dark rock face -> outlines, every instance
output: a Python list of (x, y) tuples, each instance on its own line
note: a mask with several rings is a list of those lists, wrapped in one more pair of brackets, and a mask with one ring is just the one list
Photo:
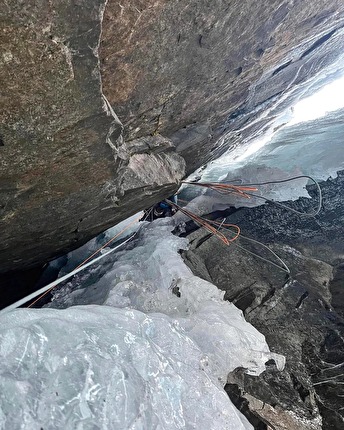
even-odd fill
[(105, 13), (100, 53), (104, 92), (125, 127), (124, 135), (127, 140), (157, 132), (170, 138), (177, 146), (177, 150), (186, 158), (188, 173), (200, 166), (213, 155), (218, 155), (228, 147), (229, 142), (219, 148), (218, 138), (228, 134), (233, 146), (238, 139), (238, 135), (247, 135), (261, 126), (259, 121), (244, 132), (243, 128), (274, 104), (293, 86), (301, 83), (332, 61), (334, 52), (341, 52), (340, 41), (344, 7), (341, 1), (319, 2), (311, 4), (305, 1), (274, 1), (265, 2), (213, 0), (212, 2), (195, 0), (173, 2), (164, 0), (132, 1), (128, 4), (114, 0), (109, 0)]
[[(296, 248), (304, 254), (324, 261), (330, 264), (338, 265), (343, 257), (344, 245), (342, 238), (344, 234), (344, 209), (343, 205), (344, 193), (344, 172), (338, 172), (338, 177), (321, 183), (322, 195), (322, 210), (315, 218), (309, 217), (302, 217), (271, 204), (264, 205), (250, 210), (243, 209), (234, 213), (230, 220), (241, 225), (243, 233), (267, 243), (284, 243)], [(306, 198), (301, 198), (295, 202), (288, 202), (287, 205), (302, 212), (309, 212), (318, 205), (318, 194), (315, 186), (306, 187), (312, 199)], [(254, 227), (259, 224), (259, 229)]]
[(0, 220), (1, 242), (0, 248), (1, 272), (36, 264), (80, 244), (96, 234), (174, 190), (178, 181), (184, 176), (185, 161), (176, 154), (171, 142), (158, 136), (149, 137), (139, 145), (134, 141), (126, 145), (121, 137), (123, 126), (102, 95), (98, 48), (105, 1), (80, 2), (65, 0), (56, 5), (42, 3), (14, 2), (1, 8), (5, 25), (1, 34), (4, 53), (1, 65), (1, 87), (4, 92), (1, 102), (2, 117), (0, 134), (2, 138), (0, 178)]
[[(279, 373), (272, 362), (259, 378), (250, 377), (240, 370), (229, 376), (228, 391), (239, 390), (234, 397), (252, 413), (274, 429), (315, 429), (338, 430), (344, 427), (343, 401), (344, 323), (342, 316), (343, 290), (339, 290), (343, 277), (342, 270), (344, 259), (342, 209), (344, 176), (340, 175), (337, 179), (322, 183), (324, 210), (314, 219), (300, 218), (291, 213), (283, 211), (270, 204), (258, 208), (238, 210), (227, 221), (238, 223), (246, 236), (253, 237), (269, 245), (291, 268), (291, 279), (287, 280), (283, 272), (235, 246), (226, 247), (213, 237), (204, 240), (206, 234), (200, 231), (190, 234), (191, 248), (185, 255), (186, 261), (196, 274), (213, 282), (226, 292), (225, 297), (243, 310), (246, 319), (265, 335), (272, 351), (286, 355), (286, 369)], [(272, 258), (260, 248), (241, 240), (237, 244), (268, 258)], [(304, 210), (308, 202), (303, 198), (293, 204), (300, 210)]]
[(0, 12), (3, 28), (0, 35), (2, 48), (0, 63), (1, 89), (0, 164), (0, 272), (33, 266), (80, 245), (94, 235), (135, 212), (171, 194), (184, 174), (193, 170), (262, 126), (267, 119), (245, 126), (286, 95), (291, 88), (302, 83), (330, 63), (341, 50), (344, 5), (341, 0), (320, 1), (315, 4), (304, 1), (272, 1), (261, 4), (243, 1), (195, 1), (136, 0), (129, 3), (112, 0), (62, 0), (57, 2), (29, 1), (3, 2)]

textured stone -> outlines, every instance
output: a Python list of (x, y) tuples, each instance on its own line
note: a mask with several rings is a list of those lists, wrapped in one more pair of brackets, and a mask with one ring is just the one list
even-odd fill
[[(157, 136), (149, 138), (149, 146), (144, 138), (140, 148), (128, 147), (121, 138), (123, 126), (102, 95), (98, 48), (105, 1), (65, 1), (55, 4), (19, 2), (6, 3), (1, 9), (4, 25), (0, 36), (4, 54), (1, 61), (1, 115), (0, 220), (1, 241), (0, 250), (0, 272), (37, 264), (79, 245), (108, 227), (173, 191), (186, 170), (184, 160), (175, 153), (172, 142)], [(130, 173), (141, 163), (146, 167), (134, 173), (135, 182)]]
[[(284, 410), (277, 406), (273, 407), (269, 404), (262, 401), (244, 391), (240, 391), (241, 399), (245, 400), (251, 412), (250, 420), (256, 430), (322, 430), (322, 422), (320, 417), (318, 416), (313, 419), (301, 419), (297, 414), (292, 411)], [(232, 397), (232, 393), (238, 385), (236, 384), (227, 384), (226, 389), (230, 397)], [(239, 383), (243, 382), (234, 378), (230, 375), (229, 379)], [(258, 416), (261, 420), (259, 423)]]
[[(290, 89), (308, 79), (333, 60), (336, 54), (341, 52), (341, 47), (344, 5), (341, 0), (312, 2), (271, 0), (267, 2), (214, 0), (210, 2), (205, 0), (172, 1), (160, 0), (135, 0), (128, 2), (109, 0), (105, 11), (100, 54), (104, 93), (125, 126), (125, 137), (131, 139), (157, 132), (172, 139), (177, 145), (178, 150), (186, 159), (189, 172), (200, 166), (213, 155), (217, 155), (236, 142), (239, 136), (252, 133), (252, 128), (242, 129), (286, 95)], [(229, 141), (216, 144), (218, 138), (228, 133)], [(266, 120), (253, 125), (253, 130)]]
[[(286, 356), (286, 369), (280, 373), (272, 363), (259, 378), (253, 378), (241, 372), (229, 376), (229, 383), (238, 386), (242, 396), (249, 404), (249, 409), (276, 430), (306, 428), (338, 430), (344, 427), (344, 417), (342, 407), (343, 390), (344, 336), (344, 321), (341, 316), (343, 291), (339, 289), (344, 258), (342, 217), (343, 185), (344, 175), (340, 174), (337, 179), (322, 182), (323, 200), (323, 210), (315, 219), (300, 217), (269, 204), (260, 207), (236, 211), (226, 221), (238, 223), (245, 235), (264, 242), (280, 256), (291, 269), (291, 278), (288, 282), (284, 272), (234, 246), (226, 247), (218, 240), (201, 231), (190, 234), (191, 248), (184, 256), (194, 273), (213, 282), (226, 292), (225, 297), (243, 310), (246, 319), (265, 335), (271, 350)], [(241, 239), (237, 244), (266, 258), (274, 258), (259, 247)], [(299, 210), (305, 210), (309, 204), (308, 199), (302, 198), (295, 202), (286, 202)], [(314, 187), (310, 187), (310, 193), (315, 193)]]
[(320, 69), (330, 64), (341, 51), (344, 3), (340, 0), (310, 2), (305, 0), (271, 1), (262, 4), (252, 1), (198, 1), (135, 0), (128, 2), (98, 0), (22, 1), (10, 2), (1, 0), (0, 14), (3, 25), (0, 33), (2, 52), (0, 59), (1, 116), (0, 131), (0, 272), (33, 266), (78, 246), (107, 227), (171, 194), (185, 173), (184, 161), (175, 152), (184, 157), (188, 173), (266, 125), (269, 115), (260, 116), (273, 106), (284, 106), (290, 90), (312, 78)]

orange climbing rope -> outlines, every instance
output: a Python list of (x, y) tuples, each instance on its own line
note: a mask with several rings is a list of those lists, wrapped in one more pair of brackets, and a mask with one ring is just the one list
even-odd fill
[(185, 184), (198, 186), (211, 189), (216, 191), (222, 194), (237, 194), (241, 196), (241, 197), (250, 198), (250, 196), (245, 192), (253, 191), (257, 191), (259, 190), (255, 187), (249, 186), (237, 186), (232, 184), (220, 183), (205, 183), (195, 182), (183, 181), (181, 182)]
[(139, 221), (142, 217), (142, 215), (140, 215), (131, 222), (122, 230), (113, 237), (107, 242), (98, 249), (90, 256), (87, 258), (76, 267), (75, 269), (77, 269), (82, 266), (96, 255), (103, 249), (111, 243), (117, 238), (119, 237), (130, 227)]
[[(240, 227), (234, 224), (219, 223), (199, 216), (184, 208), (168, 200), (166, 200), (171, 206), (183, 213), (199, 225), (218, 237), (222, 242), (228, 245), (239, 237), (240, 233)], [(198, 186), (214, 190), (222, 194), (235, 194), (245, 198), (251, 198), (247, 193), (253, 191), (259, 191), (255, 186), (240, 186), (224, 183), (207, 183), (182, 181), (183, 184)], [(218, 230), (223, 229), (233, 232), (229, 228), (234, 228), (236, 231), (234, 237), (229, 239), (222, 233)]]
[[(245, 198), (256, 197), (264, 200), (303, 216), (308, 216), (313, 217), (320, 212), (322, 205), (322, 194), (321, 189), (317, 181), (311, 177), (306, 175), (301, 175), (295, 177), (282, 180), (265, 182), (254, 184), (250, 184), (236, 185), (224, 183), (206, 183), (183, 181), (181, 183), (208, 188), (222, 194), (235, 194)], [(251, 194), (251, 191), (258, 191), (255, 185), (275, 184), (292, 181), (301, 178), (307, 178), (313, 181), (318, 191), (319, 201), (316, 209), (308, 213), (301, 212), (285, 205), (274, 201), (262, 196)], [(207, 219), (197, 215), (186, 209), (168, 200), (167, 201), (170, 205), (183, 213), (212, 234), (218, 237), (221, 241), (227, 245), (236, 240), (240, 234), (242, 238), (261, 245), (274, 255), (284, 266), (282, 267), (273, 262), (262, 257), (257, 254), (247, 250), (239, 245), (235, 245), (265, 261), (290, 274), (290, 270), (283, 261), (283, 260), (265, 245), (260, 242), (241, 235), (240, 227), (234, 224), (228, 224)], [(92, 262), (88, 262), (103, 249), (121, 235), (132, 225), (138, 221), (141, 217), (140, 215), (120, 232), (102, 246), (90, 256), (88, 257), (71, 272), (67, 275), (63, 276), (58, 282), (60, 283), (66, 279), (75, 275), (73, 272), (77, 270), (80, 271), (83, 265), (88, 266), (107, 255), (107, 253), (102, 256), (95, 258)], [(25, 304), (28, 300), (32, 299), (36, 296), (32, 294), (5, 308), (8, 310)], [(31, 307), (59, 284), (54, 281), (52, 287), (46, 286), (41, 289), (49, 288), (27, 307)], [(229, 239), (220, 231), (220, 229), (228, 231), (235, 236)], [(120, 245), (118, 247), (131, 240), (138, 233), (136, 232)], [(117, 247), (107, 252), (109, 253), (114, 252)], [(152, 207), (145, 218), (147, 219), (153, 207)], [(233, 227), (237, 232), (231, 231)]]
[[(204, 228), (212, 234), (218, 237), (221, 241), (227, 245), (234, 241), (239, 237), (240, 233), (240, 227), (234, 224), (229, 224), (219, 223), (215, 221), (209, 220), (197, 215), (190, 211), (174, 203), (169, 200), (166, 200), (167, 203), (187, 216), (199, 225)], [(234, 237), (229, 239), (222, 233), (220, 232), (220, 228), (226, 229), (226, 230), (230, 231), (229, 228), (235, 228), (236, 232)]]
[[(183, 208), (176, 204), (167, 200), (167, 202), (190, 218), (195, 222), (220, 239), (224, 243), (228, 245), (239, 237), (240, 233), (240, 227), (236, 225), (232, 224), (219, 223), (215, 221), (209, 220), (195, 214), (188, 210)], [(241, 197), (250, 198), (250, 196), (245, 192), (253, 191), (257, 191), (257, 188), (249, 186), (237, 186), (232, 184), (216, 183), (205, 183), (182, 181), (182, 183), (190, 185), (195, 185), (212, 189), (220, 193), (227, 194), (232, 193), (240, 195)], [(93, 258), (103, 249), (124, 233), (127, 229), (137, 222), (141, 219), (141, 215), (130, 222), (127, 226), (78, 265), (74, 270), (77, 270)], [(224, 229), (231, 232), (230, 228), (234, 228), (236, 231), (234, 237), (228, 239), (219, 229)], [(56, 287), (57, 286), (53, 286), (27, 306), (31, 307), (35, 304)]]

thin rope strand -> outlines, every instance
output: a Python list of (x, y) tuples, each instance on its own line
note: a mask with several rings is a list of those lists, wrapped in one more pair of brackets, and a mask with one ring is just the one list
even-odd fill
[(18, 307), (24, 304), (33, 299), (39, 295), (45, 292), (54, 288), (59, 284), (66, 280), (70, 278), (87, 267), (99, 261), (115, 251), (131, 240), (138, 232), (135, 232), (126, 240), (117, 246), (118, 247), (113, 248), (107, 252), (92, 260), (70, 273), (54, 281), (46, 286), (35, 292), (34, 292), (20, 300), (0, 310), (0, 314), (9, 311)]

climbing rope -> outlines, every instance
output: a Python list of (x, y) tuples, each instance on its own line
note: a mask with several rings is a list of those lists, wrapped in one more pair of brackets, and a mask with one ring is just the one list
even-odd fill
[(268, 202), (302, 216), (306, 216), (313, 217), (319, 214), (321, 210), (322, 206), (322, 193), (321, 188), (319, 184), (313, 177), (306, 175), (300, 175), (298, 176), (282, 180), (265, 182), (253, 184), (249, 185), (263, 185), (283, 183), (299, 179), (304, 178), (310, 179), (315, 185), (317, 189), (318, 195), (318, 204), (316, 208), (311, 212), (307, 213), (308, 212), (301, 212), (279, 202), (266, 198), (266, 197), (253, 194), (250, 193), (249, 195), (257, 198), (262, 199)]
[(215, 221), (209, 220), (197, 215), (190, 211), (167, 199), (166, 201), (168, 204), (187, 216), (191, 219), (196, 223), (208, 231), (212, 234), (218, 237), (221, 241), (227, 245), (236, 240), (240, 234), (240, 230), (239, 226), (232, 224), (223, 224), (223, 227), (236, 229), (236, 233), (233, 238), (229, 239), (215, 227), (217, 224)]
[[(31, 303), (27, 307), (31, 307), (40, 300), (47, 294), (52, 291), (55, 287), (91, 265), (99, 261), (115, 251), (133, 239), (137, 234), (140, 228), (135, 232), (129, 236), (126, 240), (117, 246), (106, 252), (97, 258), (93, 258), (102, 250), (119, 237), (127, 230), (141, 219), (142, 215), (138, 216), (122, 230), (113, 237), (107, 242), (95, 251), (92, 255), (88, 257), (81, 263), (71, 272), (47, 285), (18, 301), (2, 309), (0, 313), (9, 311), (23, 305), (33, 299), (38, 298)], [(147, 219), (151, 212), (152, 208), (151, 208), (146, 215), (143, 220), (144, 221)]]
[[(306, 175), (300, 175), (291, 178), (280, 180), (257, 183), (252, 183), (236, 185), (224, 183), (206, 183), (183, 181), (182, 183), (189, 185), (197, 186), (206, 188), (211, 189), (221, 194), (233, 194), (233, 193), (246, 198), (255, 197), (263, 200), (285, 209), (302, 216), (307, 216), (312, 217), (316, 216), (320, 212), (322, 205), (322, 192), (319, 184), (313, 177)], [(310, 180), (314, 183), (317, 188), (318, 196), (318, 203), (317, 208), (310, 212), (301, 212), (288, 206), (274, 200), (266, 198), (266, 197), (251, 193), (251, 191), (258, 191), (258, 189), (254, 187), (263, 185), (283, 183), (296, 180), (302, 178), (306, 178)]]
[(35, 292), (12, 304), (4, 308), (0, 312), (0, 314), (8, 311), (12, 310), (21, 306), (40, 295), (40, 298), (44, 296), (48, 292), (50, 291), (58, 285), (65, 281), (84, 269), (97, 262), (104, 258), (131, 240), (135, 236), (137, 232), (135, 232), (127, 239), (119, 245), (98, 257), (92, 260), (75, 270), (51, 283)]
[[(302, 216), (314, 217), (320, 212), (322, 205), (322, 192), (319, 183), (313, 177), (306, 175), (301, 175), (290, 178), (281, 180), (254, 183), (250, 183), (237, 185), (224, 183), (206, 183), (183, 181), (184, 184), (197, 186), (211, 189), (221, 194), (235, 194), (246, 198), (255, 197), (263, 200)], [(306, 178), (312, 181), (316, 186), (318, 194), (318, 206), (310, 212), (302, 212), (283, 204), (259, 195), (251, 193), (258, 190), (257, 186), (283, 183), (299, 179)], [(290, 275), (290, 270), (286, 263), (272, 250), (268, 246), (261, 242), (245, 236), (240, 232), (240, 228), (236, 225), (224, 223), (225, 219), (220, 223), (216, 221), (207, 220), (196, 215), (184, 208), (181, 208), (174, 204), (177, 208), (211, 233), (217, 236), (227, 245), (235, 241), (240, 236), (240, 238), (259, 245), (264, 248), (276, 258), (282, 264), (280, 265), (236, 243), (234, 245), (248, 253), (274, 266)], [(224, 235), (218, 230), (225, 229), (233, 233), (228, 227), (237, 229), (237, 232), (232, 239), (223, 238)], [(214, 232), (214, 226), (218, 226), (217, 232)], [(174, 203), (167, 201), (172, 205)]]
[(257, 244), (263, 247), (264, 248), (270, 253), (280, 262), (282, 266), (281, 266), (266, 258), (252, 251), (251, 251), (237, 243), (233, 244), (235, 246), (256, 257), (272, 265), (290, 275), (290, 270), (285, 261), (266, 245), (263, 243), (257, 240), (248, 237), (241, 234), (240, 238)]
[(182, 183), (190, 185), (196, 185), (202, 187), (208, 188), (216, 191), (221, 194), (238, 194), (242, 197), (249, 198), (251, 197), (246, 193), (249, 191), (258, 191), (258, 189), (254, 187), (248, 186), (237, 186), (233, 184), (219, 183), (206, 183), (194, 182), (182, 181)]
[[(290, 269), (281, 257), (280, 257), (272, 250), (268, 246), (261, 242), (243, 235), (242, 234), (239, 226), (234, 224), (230, 224), (224, 223), (225, 219), (221, 222), (206, 219), (195, 214), (173, 203), (166, 199), (167, 202), (175, 207), (194, 221), (199, 225), (203, 227), (213, 235), (217, 236), (221, 240), (227, 245), (233, 244), (233, 245), (258, 258), (272, 265), (290, 275)], [(243, 239), (259, 245), (266, 249), (270, 253), (281, 263), (281, 266), (272, 261), (252, 251), (251, 251), (235, 242), (239, 237), (240, 234), (240, 239)], [(220, 229), (224, 229), (235, 236), (230, 239), (226, 238), (224, 234), (219, 232)], [(234, 228), (238, 231), (235, 233), (229, 228)], [(217, 229), (213, 227), (214, 225)]]
[[(282, 180), (237, 185), (224, 183), (206, 183), (182, 181), (182, 183), (211, 189), (221, 194), (235, 194), (241, 197), (247, 198), (254, 197), (259, 198), (302, 216), (309, 216), (314, 217), (320, 212), (322, 205), (322, 194), (321, 189), (317, 181), (309, 175), (300, 175), (295, 177)], [(253, 194), (252, 191), (258, 191), (257, 186), (282, 183), (291, 181), (303, 178), (308, 178), (316, 185), (319, 199), (317, 208), (310, 213), (298, 211), (283, 204), (259, 195)], [(210, 233), (218, 238), (228, 246), (237, 240), (239, 236), (243, 239), (258, 244), (266, 249), (275, 256), (282, 265), (281, 266), (235, 243), (236, 246), (253, 255), (261, 259), (290, 274), (290, 270), (283, 260), (273, 251), (263, 243), (245, 236), (241, 234), (240, 227), (234, 224), (224, 223), (225, 218), (221, 223), (201, 217), (169, 200), (166, 200), (167, 203), (187, 216)], [(77, 266), (73, 271), (35, 292), (7, 307), (1, 310), (0, 313), (16, 308), (35, 298), (37, 299), (27, 306), (31, 307), (35, 304), (58, 285), (116, 250), (131, 240), (139, 232), (137, 231), (131, 235), (121, 244), (98, 257), (93, 258), (102, 250), (119, 237), (134, 224), (140, 220), (141, 214), (123, 229)], [(228, 239), (222, 232), (224, 229), (234, 236)], [(154, 207), (147, 211), (144, 221), (148, 218)]]
[[(74, 269), (72, 273), (79, 269), (83, 266), (106, 247), (116, 239), (119, 237), (127, 230), (141, 219), (142, 215), (140, 215), (140, 216), (136, 218), (130, 223), (122, 230), (113, 237), (107, 242), (99, 248), (91, 255), (88, 257), (83, 261)], [(39, 301), (46, 295), (56, 287), (56, 285), (54, 285), (42, 294), (34, 301), (28, 305), (29, 309), (31, 307)]]

